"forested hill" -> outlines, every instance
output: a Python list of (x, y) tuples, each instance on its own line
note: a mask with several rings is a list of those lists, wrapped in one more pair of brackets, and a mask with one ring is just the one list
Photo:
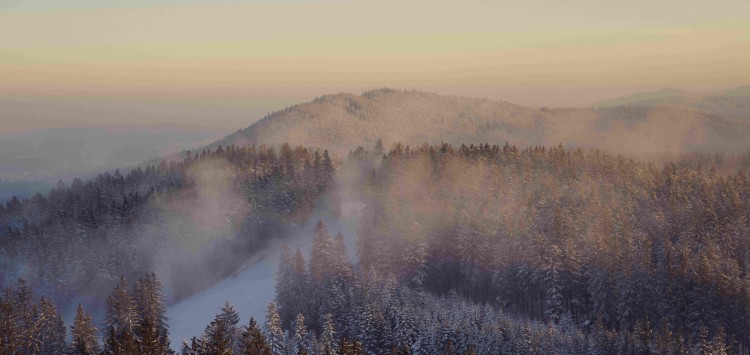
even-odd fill
[[(234, 193), (251, 204), (253, 212), (243, 217), (243, 232), (212, 249), (218, 254), (197, 255), (209, 265), (224, 262), (230, 250), (252, 246), (254, 232), (281, 219), (294, 218), (289, 210), (304, 212), (306, 203), (325, 191), (356, 192), (363, 207), (357, 214), (356, 265), (348, 262), (345, 238), (321, 222), (312, 230), (310, 251), (283, 249), (277, 269), (275, 301), (269, 304), (265, 319), (250, 320), (229, 304), (214, 304), (219, 314), (205, 326), (205, 333), (182, 344), (182, 354), (421, 354), (747, 354), (750, 347), (750, 181), (744, 172), (716, 173), (728, 166), (747, 167), (747, 155), (737, 160), (697, 155), (659, 166), (597, 151), (568, 150), (560, 146), (520, 148), (508, 145), (396, 145), (388, 152), (379, 143), (370, 151), (360, 147), (338, 162), (322, 154), (285, 145), (278, 155), (272, 148), (230, 147), (140, 173), (132, 173), (112, 186), (145, 186), (150, 181), (170, 181), (167, 186), (132, 202), (139, 213), (122, 213), (124, 203), (115, 202), (113, 212), (96, 215), (79, 214), (87, 191), (96, 191), (96, 182), (62, 189), (48, 198), (54, 221), (26, 228), (9, 236), (18, 242), (9, 251), (18, 257), (32, 251), (33, 265), (42, 265), (55, 255), (85, 255), (84, 260), (95, 259), (97, 251), (126, 248), (134, 239), (107, 239), (117, 230), (143, 231), (144, 221), (159, 215), (138, 201), (149, 200), (159, 205), (201, 194), (202, 177), (188, 173), (203, 164), (205, 172), (221, 170), (214, 162), (223, 160), (245, 194)], [(174, 274), (145, 273), (133, 263), (131, 284), (119, 277), (99, 287), (110, 296), (97, 296), (100, 303), (106, 299), (100, 333), (83, 308), (78, 311), (71, 329), (73, 344), (66, 344), (65, 328), (53, 301), (36, 297), (56, 292), (54, 287), (36, 287), (41, 282), (8, 282), (0, 298), (0, 353), (61, 353), (65, 347), (78, 348), (76, 354), (97, 353), (86, 349), (103, 349), (105, 354), (162, 354), (181, 339), (171, 339), (159, 279), (174, 278)], [(40, 270), (42, 274), (77, 276), (67, 279), (74, 282), (100, 273), (100, 263), (77, 264), (72, 257), (52, 262), (63, 266)], [(234, 206), (231, 196), (219, 192), (221, 202), (210, 207)], [(195, 210), (199, 204), (169, 205), (174, 212)], [(54, 239), (61, 241), (43, 254), (34, 252)], [(169, 246), (156, 232), (152, 246)], [(131, 261), (125, 249), (118, 261)], [(192, 282), (199, 268), (188, 268)], [(89, 221), (101, 223), (100, 227), (87, 227)], [(173, 226), (179, 233), (190, 230)]]
[(306, 218), (333, 178), (333, 162), (327, 153), (283, 145), (277, 150), (273, 147), (229, 147), (190, 156), (181, 161), (134, 169), (127, 173), (104, 173), (86, 181), (75, 178), (69, 186), (61, 181), (47, 196), (37, 194), (30, 199), (13, 198), (0, 205), (0, 285), (10, 284), (19, 278), (25, 279), (69, 312), (76, 302), (82, 302), (93, 311), (102, 310), (102, 297), (94, 304), (86, 300), (98, 298), (123, 275), (130, 278), (148, 271), (154, 271), (163, 277), (171, 300), (187, 296), (224, 278), (262, 248), (268, 240), (288, 235), (293, 224)]
[(678, 108), (698, 110), (704, 112), (721, 116), (730, 119), (746, 122), (750, 121), (750, 86), (744, 86), (728, 90), (704, 93), (691, 92), (673, 89), (667, 89), (651, 92), (638, 93), (601, 102), (594, 106), (600, 107), (623, 106), (640, 106), (644, 107), (663, 106)]
[(519, 146), (560, 144), (584, 148), (600, 148), (611, 152), (642, 156), (665, 155), (697, 150), (715, 152), (744, 152), (750, 149), (750, 124), (687, 108), (667, 107), (632, 107), (626, 106), (598, 108), (533, 109), (509, 103), (484, 99), (453, 96), (444, 96), (425, 92), (378, 89), (358, 95), (346, 94), (327, 95), (271, 114), (245, 129), (238, 131), (211, 145), (214, 149), (220, 145), (277, 144), (288, 141), (298, 142), (306, 146), (323, 148), (339, 154), (344, 154), (359, 145), (372, 145), (380, 136), (388, 147), (395, 142), (427, 143), (436, 144), (443, 142), (454, 144), (508, 141)]

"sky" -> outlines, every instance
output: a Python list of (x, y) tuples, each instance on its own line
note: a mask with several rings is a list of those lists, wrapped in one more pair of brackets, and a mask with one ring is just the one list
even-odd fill
[(583, 106), (621, 95), (670, 87), (696, 91), (712, 91), (750, 84), (750, 1), (633, 0), (629, 1), (578, 0), (545, 1), (421, 0), (303, 1), (139, 0), (0, 0), (0, 133), (82, 124), (149, 123), (176, 123), (237, 129), (247, 126), (268, 112), (333, 92), (359, 92), (382, 87), (425, 90), (439, 93), (484, 97), (533, 106)]

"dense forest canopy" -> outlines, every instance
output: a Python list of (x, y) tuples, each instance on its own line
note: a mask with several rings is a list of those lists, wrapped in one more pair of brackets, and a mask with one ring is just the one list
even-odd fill
[[(598, 151), (539, 146), (522, 149), (509, 145), (394, 145), (387, 151), (380, 140), (370, 151), (359, 147), (342, 159), (301, 147), (232, 146), (188, 155), (184, 160), (121, 173), (103, 174), (91, 180), (60, 184), (49, 195), (5, 202), (1, 209), (2, 233), (3, 317), (0, 334), (25, 334), (37, 344), (68, 349), (77, 347), (142, 349), (146, 346), (170, 347), (161, 286), (153, 270), (164, 280), (168, 298), (189, 294), (227, 275), (270, 240), (280, 238), (296, 223), (307, 219), (318, 206), (336, 210), (341, 200), (356, 200), (365, 207), (357, 214), (356, 261), (348, 260), (344, 238), (320, 222), (313, 232), (311, 252), (285, 250), (279, 263), (275, 299), (266, 316), (240, 327), (238, 313), (227, 303), (202, 335), (183, 344), (183, 354), (255, 353), (292, 354), (469, 353), (698, 353), (746, 352), (750, 343), (750, 252), (750, 182), (746, 174), (748, 155), (690, 154), (663, 166)], [(79, 309), (75, 328), (87, 328), (86, 345), (65, 344), (56, 319), (52, 338), (39, 341), (27, 317), (60, 318), (52, 301), (69, 308), (83, 302), (88, 309), (104, 313), (104, 332), (91, 330), (92, 317)], [(5, 336), (3, 346), (29, 348), (29, 340)], [(27, 282), (15, 280), (25, 278), (43, 298), (36, 307)], [(142, 279), (131, 287), (124, 279)], [(175, 268), (159, 268), (165, 260)], [(108, 299), (100, 290), (113, 290)], [(149, 331), (156, 319), (162, 325)]]
[[(185, 160), (134, 169), (125, 175), (119, 172), (101, 174), (85, 182), (76, 178), (68, 187), (61, 181), (46, 197), (39, 194), (27, 200), (12, 199), (0, 207), (1, 240), (0, 247), (0, 282), (12, 282), (21, 276), (41, 291), (59, 301), (68, 310), (81, 298), (103, 296), (102, 291), (111, 288), (121, 276), (134, 277), (148, 271), (157, 271), (163, 276), (172, 299), (181, 298), (212, 284), (235, 270), (251, 255), (261, 249), (268, 240), (282, 236), (296, 222), (304, 220), (333, 178), (333, 162), (328, 153), (283, 145), (279, 149), (263, 146), (231, 147), (189, 154)], [(91, 304), (93, 310), (102, 310), (103, 303)]]

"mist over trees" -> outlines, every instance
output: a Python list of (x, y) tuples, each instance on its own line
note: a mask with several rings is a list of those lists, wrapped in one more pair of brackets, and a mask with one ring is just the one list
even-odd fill
[[(509, 145), (423, 145), (412, 147), (397, 143), (388, 151), (380, 140), (371, 150), (356, 148), (343, 161), (307, 148), (234, 146), (189, 155), (183, 160), (122, 174), (103, 174), (85, 183), (79, 180), (28, 200), (13, 199), (2, 206), (0, 215), (5, 231), (0, 245), (5, 289), (0, 300), (0, 344), (4, 352), (49, 353), (168, 353), (180, 347), (183, 354), (397, 354), (697, 353), (746, 353), (750, 344), (750, 309), (747, 248), (750, 235), (750, 182), (746, 174), (747, 155), (687, 154), (677, 161), (659, 165), (597, 151), (538, 146), (522, 149)], [(176, 247), (195, 251), (214, 264), (215, 281), (270, 240), (282, 236), (287, 224), (307, 219), (320, 198), (336, 209), (341, 199), (356, 200), (365, 206), (357, 215), (356, 263), (347, 256), (344, 236), (320, 222), (311, 234), (312, 250), (283, 249), (277, 270), (275, 302), (269, 304), (265, 318), (244, 320), (231, 304), (216, 304), (217, 314), (194, 339), (170, 341), (163, 284), (151, 270), (159, 253), (145, 253), (146, 249)], [(211, 209), (226, 219), (208, 241), (194, 240), (197, 250), (171, 239), (158, 224), (194, 219), (212, 225)], [(91, 305), (102, 307), (103, 322), (94, 321), (90, 307), (78, 307), (72, 326), (65, 328), (56, 305), (69, 303), (81, 293), (97, 289), (111, 290), (110, 296), (89, 292)], [(207, 202), (211, 210), (189, 203)]]
[[(0, 284), (23, 278), (67, 308), (83, 296), (102, 299), (101, 290), (112, 288), (122, 275), (131, 278), (154, 269), (168, 275), (168, 287), (173, 298), (183, 297), (212, 284), (232, 272), (251, 255), (260, 250), (268, 240), (284, 235), (291, 224), (305, 219), (333, 179), (333, 162), (328, 153), (283, 145), (278, 149), (264, 146), (230, 147), (190, 154), (183, 160), (135, 169), (126, 174), (117, 171), (100, 174), (86, 182), (75, 178), (69, 186), (61, 181), (45, 196), (38, 194), (29, 199), (20, 200), (14, 197), (0, 206)], [(98, 312), (104, 308), (104, 302), (96, 301), (90, 305)]]
[(452, 145), (512, 142), (518, 146), (555, 145), (561, 143), (587, 149), (604, 149), (609, 152), (635, 157), (657, 158), (663, 161), (676, 159), (680, 154), (698, 151), (713, 153), (743, 153), (750, 150), (750, 125), (747, 107), (728, 101), (725, 112), (733, 108), (740, 112), (742, 119), (701, 111), (686, 105), (666, 106), (621, 106), (589, 108), (532, 108), (501, 101), (467, 97), (442, 95), (426, 92), (383, 88), (365, 92), (359, 95), (343, 93), (321, 96), (309, 102), (298, 104), (270, 114), (251, 126), (236, 132), (214, 143), (213, 150), (218, 146), (256, 144), (278, 145), (293, 139), (295, 144), (323, 148), (343, 157), (358, 146), (370, 146), (380, 137), (389, 145), (398, 141), (407, 144), (439, 144), (444, 142)]

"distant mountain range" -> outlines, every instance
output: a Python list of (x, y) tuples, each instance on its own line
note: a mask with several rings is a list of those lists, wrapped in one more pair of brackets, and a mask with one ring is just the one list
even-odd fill
[(628, 106), (666, 106), (697, 110), (731, 119), (750, 121), (750, 85), (727, 90), (707, 93), (697, 93), (674, 89), (665, 89), (652, 92), (638, 93), (601, 102), (594, 106), (598, 107), (610, 107), (623, 105)]
[[(444, 96), (425, 92), (379, 89), (360, 94), (338, 94), (322, 96), (310, 102), (299, 104), (271, 114), (252, 125), (209, 145), (212, 149), (220, 145), (271, 144), (275, 145), (285, 142), (328, 149), (339, 154), (344, 154), (359, 145), (371, 145), (380, 137), (388, 145), (400, 142), (413, 145), (424, 143), (485, 143), (502, 144), (506, 142), (520, 146), (563, 144), (567, 146), (587, 148), (599, 148), (614, 152), (635, 155), (665, 155), (697, 150), (713, 152), (745, 152), (750, 150), (750, 120), (740, 120), (742, 108), (720, 108), (733, 100), (717, 101), (715, 110), (702, 110), (684, 105), (636, 105), (645, 100), (664, 100), (675, 96), (679, 92), (670, 90), (652, 94), (640, 94), (590, 108), (535, 109), (500, 101), (456, 96)], [(746, 89), (737, 89), (734, 97), (741, 98)], [(739, 112), (727, 118), (717, 112)]]

